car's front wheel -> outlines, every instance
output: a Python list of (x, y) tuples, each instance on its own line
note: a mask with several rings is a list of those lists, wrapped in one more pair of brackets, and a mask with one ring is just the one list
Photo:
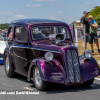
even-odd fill
[(33, 76), (34, 84), (37, 89), (42, 91), (47, 89), (48, 85), (48, 82), (44, 81), (41, 79), (39, 70), (37, 66), (36, 65), (33, 71)]
[(83, 86), (87, 87), (93, 84), (94, 80), (94, 78), (92, 79), (87, 81), (83, 83)]
[(5, 53), (4, 58), (4, 66), (7, 77), (14, 77), (16, 73), (12, 70), (10, 62), (9, 57), (7, 53)]

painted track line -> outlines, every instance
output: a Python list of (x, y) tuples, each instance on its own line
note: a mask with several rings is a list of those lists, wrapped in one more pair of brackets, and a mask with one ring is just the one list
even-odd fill
[(31, 90), (29, 91), (34, 90), (28, 87), (24, 87), (24, 89)]
[(13, 87), (15, 86), (11, 86), (4, 83), (1, 83), (4, 85), (9, 87)]
[(100, 78), (95, 78), (96, 80), (100, 80)]

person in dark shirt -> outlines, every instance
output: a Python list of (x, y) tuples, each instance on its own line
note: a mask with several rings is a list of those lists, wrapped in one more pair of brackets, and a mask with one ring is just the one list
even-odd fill
[[(80, 21), (81, 23), (82, 28), (85, 24), (85, 28), (86, 38), (86, 45), (88, 41), (89, 43), (89, 32), (90, 24), (88, 19), (87, 18), (89, 12), (87, 11), (83, 11), (83, 16), (82, 16)], [(83, 42), (83, 50), (85, 50), (85, 46)], [(83, 37), (84, 39), (84, 35), (83, 33)], [(82, 29), (84, 30), (84, 28)], [(82, 32), (84, 33), (84, 31)]]

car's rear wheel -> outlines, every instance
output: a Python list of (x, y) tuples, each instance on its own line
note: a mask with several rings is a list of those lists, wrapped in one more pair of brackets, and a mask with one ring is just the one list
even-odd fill
[(6, 53), (5, 52), (4, 59), (4, 66), (7, 77), (11, 77), (10, 78), (15, 76), (17, 74), (12, 70), (11, 66), (8, 54)]
[(92, 79), (87, 81), (83, 83), (83, 86), (87, 87), (93, 84), (94, 80), (94, 78)]
[(39, 70), (37, 66), (36, 65), (33, 71), (33, 76), (34, 84), (37, 89), (42, 91), (47, 89), (48, 85), (48, 82), (42, 80), (40, 74)]

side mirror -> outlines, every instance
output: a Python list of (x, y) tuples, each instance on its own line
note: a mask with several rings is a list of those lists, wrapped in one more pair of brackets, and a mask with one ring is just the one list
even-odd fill
[(73, 24), (72, 29), (72, 38), (74, 42), (75, 40), (75, 29)]
[(75, 30), (74, 25), (71, 25), (70, 28), (71, 33), (72, 37), (72, 40), (75, 41)]

